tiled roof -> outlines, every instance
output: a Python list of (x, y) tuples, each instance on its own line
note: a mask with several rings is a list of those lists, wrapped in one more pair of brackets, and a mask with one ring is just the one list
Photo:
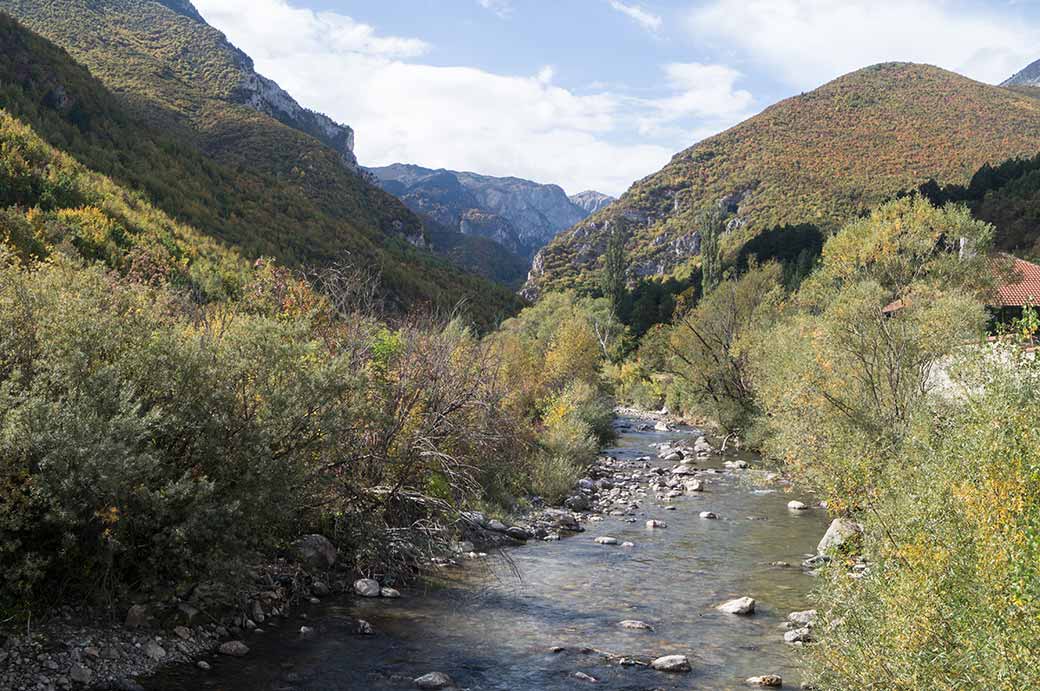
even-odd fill
[(1013, 272), (1011, 281), (1000, 286), (998, 290), (998, 307), (1020, 306), (1027, 304), (1040, 305), (1040, 265), (1013, 257)]

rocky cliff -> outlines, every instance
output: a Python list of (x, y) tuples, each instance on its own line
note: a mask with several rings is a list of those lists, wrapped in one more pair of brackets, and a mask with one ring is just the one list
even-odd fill
[[(574, 203), (559, 186), (542, 184), (514, 177), (495, 177), (441, 169), (435, 170), (407, 164), (394, 164), (389, 166), (369, 169), (385, 190), (402, 199), (408, 207), (466, 235), (474, 235), (494, 240), (512, 252), (528, 259), (561, 231), (586, 218), (590, 212), (585, 206)], [(611, 199), (605, 195), (592, 192), (582, 194)], [(589, 204), (595, 206), (596, 198), (586, 196)]]
[(589, 216), (596, 213), (617, 199), (608, 195), (591, 190), (587, 190), (569, 197), (570, 201), (577, 206), (581, 207)]

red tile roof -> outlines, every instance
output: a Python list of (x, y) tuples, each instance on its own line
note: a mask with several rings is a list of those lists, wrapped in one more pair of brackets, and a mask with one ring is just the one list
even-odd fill
[(1017, 258), (1013, 258), (1013, 272), (1011, 281), (999, 287), (998, 294), (998, 307), (1022, 306), (1028, 303), (1035, 305), (1040, 304), (1040, 265)]

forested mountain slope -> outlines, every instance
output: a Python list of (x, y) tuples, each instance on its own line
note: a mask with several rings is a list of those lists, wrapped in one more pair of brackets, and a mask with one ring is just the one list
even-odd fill
[[(187, 12), (188, 2), (173, 3), (180, 11), (150, 0), (45, 1), (0, 0), (0, 8), (60, 46), (55, 46), (6, 17), (0, 16), (0, 107), (32, 126), (45, 140), (129, 188), (138, 190), (164, 211), (209, 236), (237, 246), (246, 257), (272, 256), (288, 266), (320, 266), (346, 261), (378, 271), (390, 302), (401, 308), (421, 305), (446, 311), (465, 299), (482, 322), (489, 325), (517, 308), (509, 291), (463, 271), (426, 251), (427, 238), (422, 222), (397, 200), (358, 176), (347, 145), (351, 130), (300, 108), (301, 120), (290, 126), (251, 100), (241, 86), (258, 81), (246, 57), (227, 43), (222, 35)], [(323, 142), (307, 129), (322, 122), (330, 135)], [(295, 102), (279, 100), (287, 109)]]
[(850, 73), (815, 90), (775, 104), (749, 120), (677, 154), (662, 170), (634, 184), (620, 200), (559, 236), (537, 256), (525, 293), (532, 297), (546, 290), (578, 284), (589, 285), (602, 257), (608, 228), (621, 228), (626, 235), (632, 276), (673, 275), (698, 262), (700, 242), (696, 219), (702, 208), (719, 203), (730, 213), (725, 245), (732, 250), (763, 230), (786, 224), (812, 223), (827, 231), (882, 201), (933, 178), (942, 183), (967, 183), (981, 165), (1040, 152), (1040, 101), (1012, 90), (983, 84), (933, 66), (887, 62)]

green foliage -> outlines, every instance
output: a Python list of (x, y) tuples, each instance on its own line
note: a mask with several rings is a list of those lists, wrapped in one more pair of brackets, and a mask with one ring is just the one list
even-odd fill
[(617, 314), (626, 297), (627, 275), (627, 266), (625, 245), (626, 235), (621, 225), (614, 224), (609, 232), (600, 283), (600, 288), (603, 295), (609, 300), (612, 310)]
[(741, 277), (723, 282), (694, 309), (681, 315), (673, 325), (657, 336), (665, 352), (661, 367), (674, 377), (670, 403), (677, 410), (705, 412), (728, 431), (745, 429), (760, 412), (751, 381), (749, 346), (757, 331), (765, 328), (773, 319), (782, 293), (780, 265), (771, 264), (761, 267), (755, 267)]
[(707, 296), (718, 286), (722, 279), (722, 258), (721, 239), (725, 229), (725, 215), (719, 206), (711, 206), (699, 214), (697, 227), (700, 238), (700, 247), (702, 282), (702, 295)]
[[(953, 409), (942, 412), (907, 445), (899, 467), (889, 467), (876, 481), (884, 488), (870, 512), (863, 515), (867, 539), (862, 552), (871, 565), (866, 578), (849, 579), (840, 564), (831, 570), (821, 592), (820, 615), (827, 624), (818, 643), (808, 648), (814, 685), (822, 689), (890, 688), (899, 689), (1016, 690), (1032, 686), (1040, 659), (1040, 447), (1037, 430), (1036, 364), (1016, 359), (1014, 367), (987, 378), (986, 387)], [(993, 361), (981, 365), (993, 375)]]

